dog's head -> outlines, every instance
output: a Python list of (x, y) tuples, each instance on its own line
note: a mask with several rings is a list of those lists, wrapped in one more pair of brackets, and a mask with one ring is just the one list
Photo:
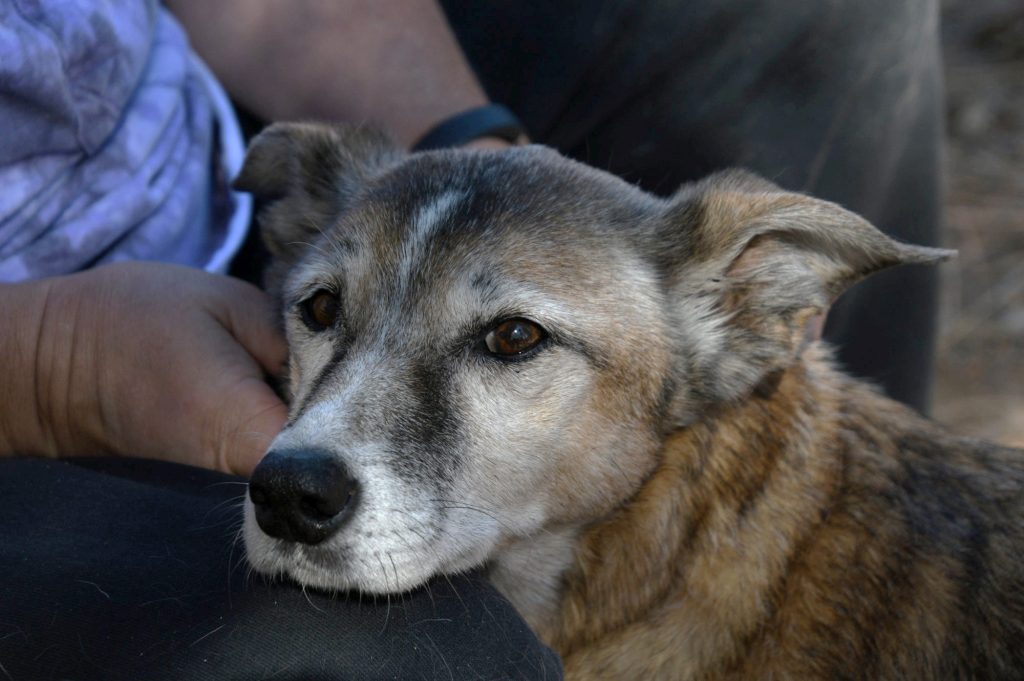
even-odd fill
[(249, 559), (261, 571), (286, 573), (308, 585), (389, 593), (414, 587), (433, 576), (484, 564), (505, 542), (601, 517), (633, 495), (658, 462), (659, 443), (667, 432), (687, 425), (715, 404), (745, 398), (762, 381), (793, 363), (808, 340), (807, 327), (845, 287), (872, 271), (904, 262), (932, 262), (948, 253), (898, 244), (836, 205), (791, 193), (747, 174), (731, 172), (683, 188), (670, 200), (657, 199), (620, 180), (535, 145), (502, 152), (445, 151), (407, 155), (374, 133), (354, 128), (295, 124), (274, 126), (254, 140), (237, 185), (269, 202), (260, 219), (265, 240), (275, 259), (268, 286), (281, 302), (290, 348), (290, 420), (252, 477), (245, 532)]

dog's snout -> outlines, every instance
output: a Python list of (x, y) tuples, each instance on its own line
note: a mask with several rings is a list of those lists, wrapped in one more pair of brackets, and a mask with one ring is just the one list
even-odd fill
[(317, 544), (330, 536), (351, 516), (358, 490), (358, 482), (352, 478), (344, 464), (327, 452), (315, 450), (284, 450), (269, 452), (255, 469), (249, 484), (249, 496), (254, 505), (256, 521), (265, 533), (273, 537), (310, 544)]

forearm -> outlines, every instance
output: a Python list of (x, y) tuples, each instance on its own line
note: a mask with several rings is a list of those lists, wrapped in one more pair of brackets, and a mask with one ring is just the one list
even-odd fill
[(168, 0), (166, 4), (186, 26), (192, 43), (237, 100), (267, 121), (309, 118), (371, 123), (388, 130), (404, 145), (410, 145), (435, 124), (453, 114), (488, 101), (464, 57), (439, 7), (431, 0), (220, 0)]

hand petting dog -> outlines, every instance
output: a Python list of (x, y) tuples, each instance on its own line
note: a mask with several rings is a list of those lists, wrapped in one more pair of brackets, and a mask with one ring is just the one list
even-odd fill
[(269, 296), (243, 281), (188, 268), (155, 263), (123, 263), (58, 278), (7, 286), (0, 290), (0, 313), (11, 331), (0, 338), (5, 364), (0, 414), (0, 454), (82, 455), (112, 454), (169, 460), (248, 476), (286, 419), (286, 407), (264, 380), (266, 374), (278, 374), (286, 358), (286, 346), (274, 320)]

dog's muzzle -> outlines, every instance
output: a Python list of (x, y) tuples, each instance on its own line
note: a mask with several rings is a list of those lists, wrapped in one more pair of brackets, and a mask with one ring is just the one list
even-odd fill
[(303, 449), (272, 451), (265, 456), (255, 469), (249, 484), (249, 496), (254, 506), (257, 523), (264, 532), (272, 537), (309, 544), (320, 543), (337, 531), (353, 514), (359, 487), (344, 465), (327, 451)]

